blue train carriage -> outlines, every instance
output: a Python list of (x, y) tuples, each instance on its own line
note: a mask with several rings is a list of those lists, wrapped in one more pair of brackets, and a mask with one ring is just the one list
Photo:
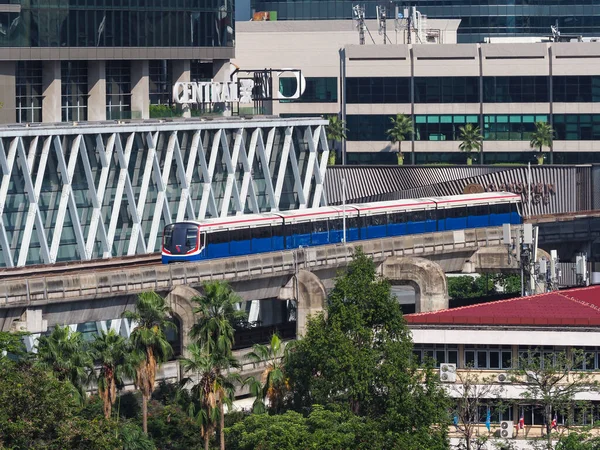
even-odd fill
[(430, 232), (501, 225), (505, 223), (520, 224), (519, 205), (521, 196), (510, 193), (483, 193), (457, 196), (402, 200), (331, 207), (211, 219), (198, 222), (182, 222), (165, 227), (163, 239), (163, 263), (209, 259), (259, 253), (304, 247), (340, 243), (343, 239), (343, 222), (345, 217), (347, 242)]

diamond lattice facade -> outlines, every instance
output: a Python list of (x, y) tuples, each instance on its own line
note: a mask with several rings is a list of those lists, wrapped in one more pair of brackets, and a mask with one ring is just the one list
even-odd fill
[(266, 119), (246, 120), (182, 121), (159, 123), (70, 125), (0, 128), (0, 266), (8, 267), (159, 252), (163, 226), (174, 221), (195, 220), (211, 217), (322, 206), (326, 201), (323, 185), (329, 151), (325, 131), (326, 120), (320, 119)]

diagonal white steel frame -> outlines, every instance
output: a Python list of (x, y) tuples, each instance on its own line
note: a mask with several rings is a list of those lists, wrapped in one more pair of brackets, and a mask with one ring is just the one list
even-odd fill
[[(0, 266), (26, 265), (37, 257), (36, 263), (53, 263), (69, 254), (85, 259), (151, 252), (157, 250), (161, 223), (222, 216), (232, 213), (278, 211), (286, 174), (292, 174), (294, 190), (297, 194), (296, 208), (314, 207), (327, 204), (323, 188), (328, 152), (324, 121), (320, 119), (272, 119), (260, 122), (255, 120), (191, 122), (128, 126), (44, 126), (27, 129), (0, 129)], [(224, 188), (216, 185), (213, 178), (217, 164), (223, 164), (225, 171)], [(62, 237), (68, 213), (71, 220), (75, 242), (68, 242)], [(303, 143), (305, 166), (300, 170), (295, 145), (299, 138)], [(215, 189), (222, 189), (225, 195), (221, 205), (217, 205)], [(57, 174), (49, 174), (51, 155), (57, 164)], [(30, 251), (34, 229), (40, 249)], [(148, 202), (149, 192), (156, 186), (156, 202)], [(81, 188), (88, 201), (78, 205), (75, 198), (82, 198)], [(85, 185), (73, 185), (76, 172)], [(44, 208), (55, 211), (54, 223), (48, 222), (52, 218)], [(145, 216), (151, 223), (150, 229), (143, 230)], [(264, 176), (264, 183), (257, 184), (253, 176)], [(45, 183), (50, 176), (59, 183)], [(177, 186), (168, 185), (170, 179), (176, 179)], [(61, 252), (63, 244), (72, 247)], [(18, 186), (12, 180), (24, 180)], [(259, 202), (259, 198), (266, 198), (266, 204)], [(20, 205), (23, 195), (27, 204)]]

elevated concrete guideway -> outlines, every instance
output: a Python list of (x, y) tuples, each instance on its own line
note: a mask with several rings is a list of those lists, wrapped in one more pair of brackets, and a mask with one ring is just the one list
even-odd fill
[(243, 257), (212, 260), (203, 262), (123, 268), (98, 272), (90, 270), (78, 272), (74, 274), (32, 278), (0, 280), (0, 330), (23, 329), (32, 332), (44, 332), (50, 325), (112, 319), (120, 316), (124, 310), (133, 308), (135, 297), (140, 292), (154, 290), (166, 296), (182, 325), (182, 331), (186, 332), (193, 323), (190, 299), (199, 293), (202, 282), (209, 280), (228, 280), (244, 300), (267, 298), (292, 299), (297, 301), (298, 334), (302, 334), (307, 316), (323, 309), (327, 290), (331, 288), (338, 270), (348, 264), (355, 249), (360, 247), (380, 265), (381, 273), (397, 284), (410, 284), (418, 288), (417, 311), (427, 311), (447, 307), (447, 294), (435, 286), (440, 274), (446, 271), (460, 271), (463, 265), (481, 248), (496, 247), (495, 255), (503, 254), (501, 227), (431, 233), (325, 246)]

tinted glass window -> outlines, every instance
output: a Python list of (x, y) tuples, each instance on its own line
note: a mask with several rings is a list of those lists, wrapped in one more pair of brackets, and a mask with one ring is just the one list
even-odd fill
[(418, 77), (414, 79), (415, 87), (415, 103), (479, 103), (479, 77)]
[(347, 99), (347, 103), (352, 104), (363, 104), (404, 103), (410, 103), (410, 78), (406, 77), (348, 77), (346, 81)]

